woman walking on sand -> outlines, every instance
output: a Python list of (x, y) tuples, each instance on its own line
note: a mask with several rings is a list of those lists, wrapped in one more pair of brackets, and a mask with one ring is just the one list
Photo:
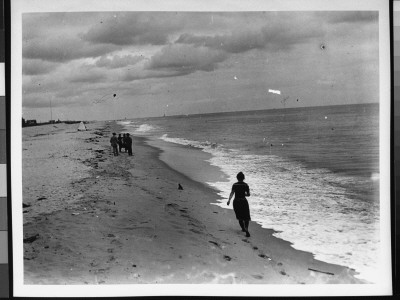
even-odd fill
[(246, 237), (250, 237), (250, 234), (248, 230), (249, 222), (251, 220), (250, 216), (250, 212), (248, 202), (245, 196), (250, 196), (249, 186), (244, 182), (245, 177), (243, 173), (239, 172), (236, 177), (237, 177), (238, 182), (234, 183), (227, 204), (229, 206), (232, 197), (235, 195), (233, 202), (233, 206), (236, 217), (238, 220), (243, 232), (246, 232)]

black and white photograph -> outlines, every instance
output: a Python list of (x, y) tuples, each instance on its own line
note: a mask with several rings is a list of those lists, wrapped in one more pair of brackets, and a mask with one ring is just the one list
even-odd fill
[(211, 295), (215, 296), (360, 295), (387, 295), (391, 293), (390, 206), (390, 102), (389, 1), (237, 1), (120, 1), (16, 0), (11, 3), (12, 24), (11, 171), (12, 179), (14, 279), (16, 296), (106, 296)]

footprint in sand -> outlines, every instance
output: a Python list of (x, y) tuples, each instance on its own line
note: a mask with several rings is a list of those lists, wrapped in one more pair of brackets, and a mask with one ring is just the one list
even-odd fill
[(95, 273), (99, 274), (104, 273), (110, 269), (111, 268), (104, 268), (106, 269), (101, 269), (95, 270)]
[(123, 245), (122, 244), (119, 240), (115, 239), (114, 239), (109, 243), (119, 246)]
[[(283, 268), (278, 272), (282, 275), (285, 276), (289, 276)], [(278, 261), (277, 266), (281, 266), (280, 267), (284, 265), (280, 262), (279, 263)]]
[(174, 214), (176, 209), (178, 209), (179, 206), (177, 204), (171, 203), (169, 203), (164, 206), (164, 210), (170, 212), (172, 214)]
[(210, 241), (208, 242), (214, 245), (219, 248), (221, 248), (221, 247), (218, 243), (213, 241)]
[(228, 261), (231, 261), (232, 259), (230, 256), (226, 255), (224, 255), (223, 258)]

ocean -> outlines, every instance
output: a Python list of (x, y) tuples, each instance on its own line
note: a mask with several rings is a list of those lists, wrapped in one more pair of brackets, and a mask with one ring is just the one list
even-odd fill
[(379, 188), (379, 104), (351, 105), (280, 109), (257, 111), (218, 113), (199, 115), (175, 116), (120, 121), (126, 132), (147, 137), (152, 145), (163, 149), (162, 158), (167, 164), (185, 174), (214, 188), (223, 199), (219, 199), (217, 205), (227, 209), (233, 209), (226, 202), (238, 171), (244, 172), (252, 196), (248, 198), (253, 221), (276, 231), (275, 236), (291, 242), (294, 248), (314, 253), (316, 259), (353, 268), (359, 273), (358, 277), (373, 283), (378, 280), (379, 234), (380, 213)]

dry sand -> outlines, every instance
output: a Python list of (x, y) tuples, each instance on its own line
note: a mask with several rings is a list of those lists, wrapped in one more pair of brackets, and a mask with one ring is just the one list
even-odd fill
[[(112, 131), (122, 131), (115, 123), (88, 123), (89, 132), (77, 132), (77, 124), (70, 125), (62, 124), (23, 128), (23, 193), (24, 211), (24, 284), (75, 284), (196, 283), (280, 284), (348, 283), (364, 283), (354, 277), (354, 271), (346, 267), (316, 261), (311, 253), (295, 250), (290, 243), (274, 237), (272, 230), (264, 229), (252, 221), (250, 225), (251, 238), (246, 238), (240, 228), (232, 211), (211, 204), (219, 197), (214, 190), (175, 171), (159, 160), (160, 150), (149, 146), (142, 137), (133, 137), (133, 157), (123, 153), (116, 157), (112, 155), (109, 141)], [(184, 190), (178, 190), (178, 182), (183, 186)]]

